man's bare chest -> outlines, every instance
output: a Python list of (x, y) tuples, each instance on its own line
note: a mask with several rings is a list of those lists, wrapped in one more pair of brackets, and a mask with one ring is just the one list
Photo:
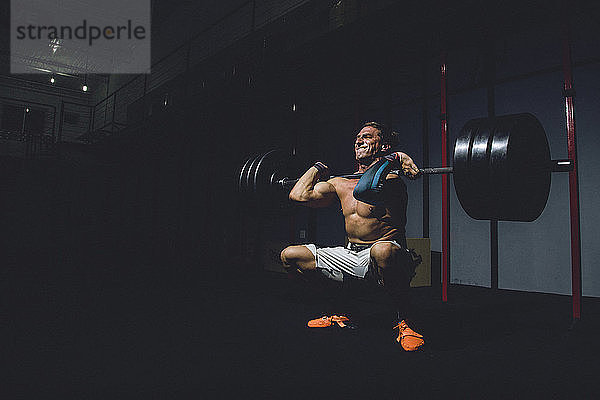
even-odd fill
[(359, 180), (344, 180), (335, 186), (337, 195), (340, 201), (342, 212), (345, 217), (360, 217), (369, 219), (370, 218), (380, 218), (387, 214), (387, 210), (383, 207), (376, 207), (356, 200), (353, 195), (353, 191), (358, 181)]

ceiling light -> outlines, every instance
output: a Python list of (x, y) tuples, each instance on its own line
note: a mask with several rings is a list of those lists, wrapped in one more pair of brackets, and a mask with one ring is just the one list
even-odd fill
[(59, 39), (55, 38), (50, 41), (49, 46), (54, 54), (61, 46), (61, 42)]

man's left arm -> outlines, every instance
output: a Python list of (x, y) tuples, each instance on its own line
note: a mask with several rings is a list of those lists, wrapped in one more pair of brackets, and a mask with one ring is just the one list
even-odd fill
[(410, 156), (405, 153), (401, 152), (394, 152), (385, 156), (384, 158), (391, 161), (393, 163), (399, 164), (403, 174), (411, 179), (414, 179), (418, 177), (420, 173), (419, 169)]

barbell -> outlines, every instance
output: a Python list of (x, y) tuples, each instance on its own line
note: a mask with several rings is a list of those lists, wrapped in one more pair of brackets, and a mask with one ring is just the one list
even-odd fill
[[(470, 120), (463, 127), (455, 143), (452, 167), (420, 168), (420, 174), (438, 174), (453, 173), (455, 190), (461, 206), (470, 217), (480, 220), (498, 220), (532, 222), (540, 216), (546, 205), (550, 189), (551, 173), (569, 171), (573, 166), (571, 160), (551, 160), (547, 137), (542, 125), (534, 115), (526, 113)], [(264, 153), (252, 155), (245, 160), (239, 173), (238, 192), (248, 200), (261, 205), (281, 204), (287, 201), (288, 194), (299, 178), (290, 178), (294, 173), (295, 163), (291, 161), (291, 154), (280, 149), (273, 149)], [(351, 179), (359, 179), (362, 173), (330, 176)], [(401, 171), (391, 171), (400, 175)]]

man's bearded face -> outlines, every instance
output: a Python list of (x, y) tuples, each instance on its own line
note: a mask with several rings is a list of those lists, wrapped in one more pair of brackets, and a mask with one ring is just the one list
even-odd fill
[(374, 158), (379, 157), (386, 146), (382, 142), (378, 129), (370, 126), (365, 126), (361, 130), (357, 135), (355, 141), (355, 157), (358, 162), (367, 161), (370, 163)]

